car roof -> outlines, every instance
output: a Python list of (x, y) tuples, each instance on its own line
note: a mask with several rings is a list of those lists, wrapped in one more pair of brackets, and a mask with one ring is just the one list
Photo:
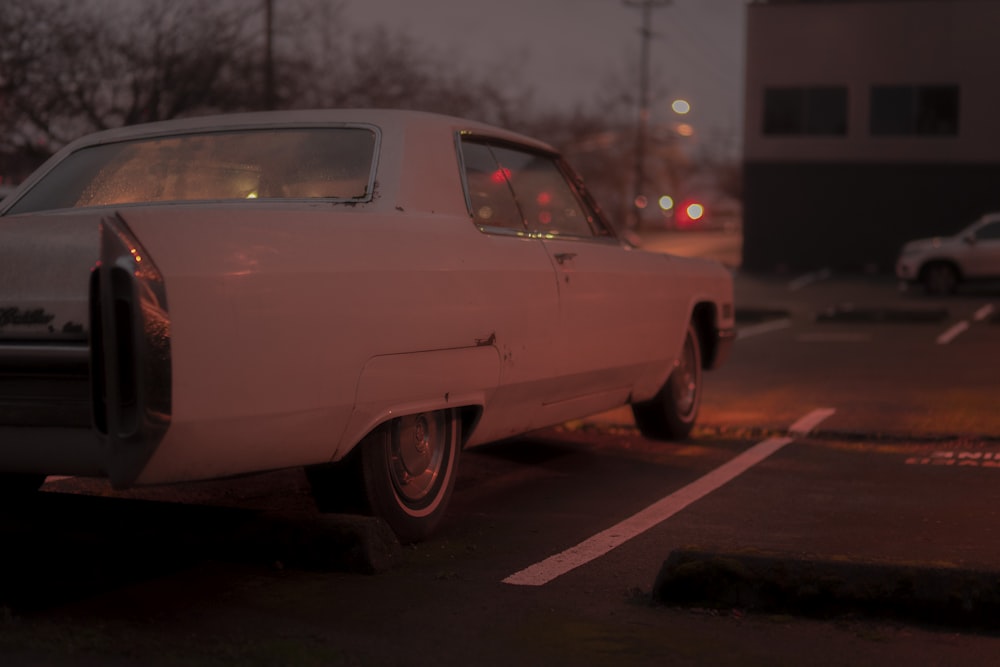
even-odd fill
[(74, 151), (86, 146), (178, 133), (235, 130), (355, 124), (372, 125), (386, 131), (395, 130), (403, 133), (446, 130), (490, 137), (522, 144), (548, 152), (556, 152), (551, 145), (525, 135), (482, 122), (441, 114), (414, 110), (357, 108), (353, 109), (325, 109), (248, 112), (210, 115), (138, 124), (88, 134), (72, 142), (61, 151)]

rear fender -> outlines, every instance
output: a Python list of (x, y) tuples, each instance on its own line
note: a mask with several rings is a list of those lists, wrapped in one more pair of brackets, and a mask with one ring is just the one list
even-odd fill
[(498, 384), (500, 375), (500, 358), (497, 348), (491, 344), (472, 347), (376, 356), (365, 364), (358, 383), (355, 405), (345, 436), (334, 460), (342, 458), (367, 434), (383, 423), (400, 416), (450, 408), (465, 408), (463, 424), (467, 431), (462, 433), (463, 442), (467, 440), (481, 410)]

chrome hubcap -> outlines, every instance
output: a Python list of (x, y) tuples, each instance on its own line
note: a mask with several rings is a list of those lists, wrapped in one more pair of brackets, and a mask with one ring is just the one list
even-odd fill
[(447, 452), (447, 430), (444, 424), (444, 418), (436, 413), (426, 413), (400, 418), (395, 422), (390, 434), (390, 474), (393, 485), (401, 499), (410, 503), (418, 503), (432, 494)]

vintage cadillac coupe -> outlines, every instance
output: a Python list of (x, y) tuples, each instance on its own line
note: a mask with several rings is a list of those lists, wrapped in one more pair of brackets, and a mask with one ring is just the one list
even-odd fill
[(403, 541), (424, 539), (439, 521), (449, 501), (461, 449), (629, 404), (645, 437), (686, 438), (697, 416), (704, 370), (722, 362), (734, 335), (732, 276), (715, 263), (645, 252), (618, 237), (567, 163), (547, 144), (481, 123), (413, 111), (332, 110), (229, 115), (134, 126), (87, 136), (61, 150), (0, 205), (0, 495), (34, 491), (50, 475), (103, 476), (116, 488), (214, 478), (304, 465), (320, 509), (370, 512), (385, 519)]

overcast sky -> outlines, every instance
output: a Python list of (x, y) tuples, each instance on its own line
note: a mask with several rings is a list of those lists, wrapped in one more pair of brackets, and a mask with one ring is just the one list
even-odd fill
[[(394, 32), (405, 32), (420, 43), (460, 58), (463, 66), (479, 73), (506, 63), (521, 67), (520, 77), (533, 91), (537, 105), (564, 109), (592, 102), (612, 77), (621, 78), (638, 68), (641, 10), (626, 6), (623, 0), (345, 0), (343, 12), (348, 23), (361, 27), (381, 23)], [(690, 100), (693, 109), (689, 119), (705, 139), (738, 146), (742, 122), (745, 0), (677, 0), (653, 11), (652, 69), (654, 90), (663, 94), (652, 114), (654, 123), (670, 115), (669, 102), (678, 96)]]

